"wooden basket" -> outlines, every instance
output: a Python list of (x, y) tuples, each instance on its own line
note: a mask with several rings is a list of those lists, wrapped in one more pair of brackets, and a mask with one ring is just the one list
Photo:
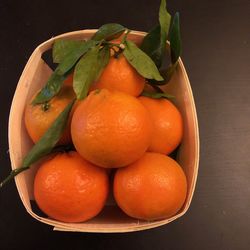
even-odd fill
[[(30, 215), (41, 222), (54, 226), (54, 230), (85, 232), (124, 232), (144, 230), (160, 226), (168, 223), (184, 215), (188, 209), (190, 205), (194, 191), (198, 171), (199, 151), (199, 143), (198, 126), (195, 105), (189, 81), (183, 63), (179, 59), (179, 65), (170, 83), (164, 89), (175, 96), (175, 103), (181, 111), (184, 121), (184, 137), (178, 152), (178, 161), (183, 168), (187, 177), (188, 185), (188, 191), (185, 203), (180, 211), (174, 216), (170, 218), (151, 222), (134, 219), (127, 216), (118, 208), (112, 200), (107, 203), (103, 211), (95, 218), (83, 223), (64, 223), (48, 218), (41, 217), (32, 210), (30, 201), (34, 199), (33, 194), (33, 183), (34, 175), (37, 169), (37, 163), (31, 169), (22, 173), (15, 178), (18, 191), (23, 204)], [(23, 116), (25, 105), (30, 101), (32, 96), (39, 88), (45, 84), (52, 71), (41, 57), (43, 53), (51, 48), (53, 43), (57, 39), (83, 39), (90, 38), (97, 30), (81, 30), (60, 35), (50, 39), (38, 46), (34, 51), (28, 61), (18, 83), (12, 103), (9, 119), (9, 147), (12, 170), (20, 166), (23, 158), (33, 145), (26, 131)], [(135, 31), (130, 33), (129, 38), (139, 44), (145, 33)]]

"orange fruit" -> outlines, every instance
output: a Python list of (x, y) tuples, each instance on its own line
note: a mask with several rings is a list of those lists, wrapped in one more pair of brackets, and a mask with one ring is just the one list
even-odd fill
[(81, 222), (92, 218), (98, 214), (102, 209), (105, 203), (108, 193), (109, 182), (107, 174), (105, 170), (90, 163), (85, 160), (76, 152), (71, 152), (58, 154), (52, 158), (49, 159), (41, 165), (35, 177), (34, 184), (34, 197), (40, 209), (50, 217), (63, 222)]
[(71, 128), (72, 140), (77, 151), (87, 160), (99, 166), (108, 168), (121, 167), (131, 163), (141, 157), (147, 149), (150, 143), (152, 131), (151, 122), (147, 111), (137, 98), (118, 91), (111, 91), (104, 89), (100, 90), (96, 90), (91, 92), (88, 97), (81, 102), (77, 107), (72, 117)]
[(111, 90), (116, 90), (124, 92), (133, 96), (139, 96), (143, 89), (145, 84), (145, 79), (133, 68), (121, 53), (117, 58), (112, 56), (108, 64), (104, 69), (101, 75), (97, 81), (93, 86), (92, 89), (101, 89), (105, 88)]
[(159, 99), (155, 99), (147, 97), (141, 96), (139, 98), (140, 101), (145, 107), (149, 112), (153, 123), (153, 134), (151, 143), (149, 147), (148, 151), (161, 153), (164, 154), (170, 154), (180, 143), (182, 139), (183, 133), (183, 122), (181, 114), (174, 104), (168, 100), (163, 98)]
[(187, 183), (185, 175), (178, 163), (171, 158), (162, 154), (147, 152), (139, 160), (124, 168), (118, 169), (115, 175), (113, 188), (115, 200), (120, 208), (128, 215), (137, 219), (150, 220), (154, 220), (168, 218), (176, 214), (184, 204), (187, 192)]
[[(27, 131), (29, 135), (35, 144), (39, 140), (52, 124), (59, 115), (65, 108), (75, 97), (74, 91), (73, 91), (72, 87), (65, 86), (61, 90), (58, 95), (54, 97), (47, 103), (43, 104), (33, 105), (32, 103), (28, 103), (25, 110), (24, 119)], [(70, 121), (65, 129), (65, 130), (59, 143), (62, 144), (66, 144), (71, 142), (70, 127)], [(33, 96), (32, 101), (33, 99), (36, 95)]]

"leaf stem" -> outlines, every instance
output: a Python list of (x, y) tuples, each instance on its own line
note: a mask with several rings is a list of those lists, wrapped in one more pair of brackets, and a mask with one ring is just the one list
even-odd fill
[(47, 100), (45, 103), (43, 103), (41, 107), (44, 112), (46, 112), (48, 109), (49, 111), (50, 105)]
[[(21, 167), (16, 169), (15, 169), (11, 171), (9, 175), (0, 183), (0, 189), (8, 182), (12, 179), (17, 175), (22, 172), (30, 168), (28, 167)], [(73, 145), (60, 145), (62, 146), (57, 146), (53, 149), (52, 149), (51, 153), (66, 152), (73, 150), (74, 150), (74, 149)]]
[(5, 184), (11, 180), (17, 175), (22, 172), (30, 168), (28, 167), (22, 167), (15, 169), (11, 171), (9, 175), (0, 183), (0, 188), (2, 188)]
[(122, 39), (121, 44), (124, 44), (127, 39), (128, 34), (132, 31), (129, 29), (127, 29), (123, 38)]
[[(113, 54), (115, 58), (118, 58), (120, 54), (121, 54), (125, 47), (124, 44), (120, 43), (116, 44), (118, 43), (114, 43), (105, 41), (103, 42), (104, 46), (106, 45), (112, 50), (114, 54)], [(115, 47), (119, 50), (115, 50), (114, 48)]]

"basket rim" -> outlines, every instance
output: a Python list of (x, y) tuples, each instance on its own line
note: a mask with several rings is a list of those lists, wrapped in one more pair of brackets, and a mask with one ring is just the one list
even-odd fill
[[(113, 227), (107, 228), (106, 227), (94, 228), (92, 229), (88, 227), (75, 228), (65, 225), (65, 223), (56, 221), (51, 219), (44, 218), (34, 213), (31, 208), (29, 204), (25, 201), (21, 191), (20, 180), (20, 176), (15, 177), (15, 181), (19, 195), (26, 210), (31, 216), (39, 221), (49, 225), (54, 226), (54, 230), (85, 232), (110, 233), (114, 233), (131, 232), (144, 230), (153, 228), (164, 225), (179, 218), (185, 214), (189, 208), (192, 200), (197, 180), (199, 164), (199, 155), (200, 151), (199, 132), (197, 114), (193, 95), (192, 90), (188, 76), (181, 58), (179, 58), (179, 67), (183, 75), (185, 80), (188, 93), (190, 99), (193, 116), (194, 124), (194, 133), (196, 138), (195, 143), (195, 155), (193, 179), (190, 187), (191, 193), (190, 197), (183, 210), (174, 216), (170, 218), (157, 221), (150, 222), (145, 225), (138, 225), (124, 226), (124, 228), (116, 227), (118, 228)], [(43, 42), (35, 48), (28, 61), (18, 82), (12, 102), (10, 111), (9, 120), (8, 132), (10, 155), (11, 165), (12, 169), (15, 169), (14, 156), (12, 150), (12, 142), (11, 142), (13, 127), (15, 126), (13, 121), (18, 97), (17, 93), (19, 92), (20, 86), (21, 83), (26, 76), (29, 69), (33, 61), (45, 51), (50, 48), (55, 40), (63, 38), (69, 38), (73, 36), (84, 35), (91, 35), (98, 30), (96, 29), (86, 29), (82, 30), (79, 30), (63, 33), (49, 39)], [(144, 36), (147, 34), (146, 32), (133, 30), (130, 34), (140, 36)]]

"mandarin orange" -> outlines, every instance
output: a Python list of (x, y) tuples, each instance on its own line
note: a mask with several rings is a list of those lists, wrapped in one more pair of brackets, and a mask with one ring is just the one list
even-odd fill
[(101, 211), (105, 203), (108, 194), (109, 184), (108, 176), (105, 170), (90, 163), (85, 160), (77, 153), (72, 151), (68, 153), (60, 153), (44, 162), (40, 167), (35, 177), (34, 184), (34, 197), (40, 209), (50, 217), (63, 222), (82, 222), (94, 217)]
[(137, 98), (118, 91), (111, 91), (104, 89), (92, 91), (86, 99), (79, 103), (73, 115), (71, 126), (72, 139), (77, 151), (87, 160), (99, 166), (109, 168), (122, 167), (133, 162), (142, 156), (147, 149), (151, 141), (152, 125), (147, 111)]
[[(64, 86), (59, 93), (48, 102), (44, 104), (33, 105), (32, 103), (28, 103), (25, 110), (24, 117), (25, 124), (27, 131), (29, 135), (35, 144), (39, 140), (52, 124), (59, 115), (64, 109), (75, 97), (72, 87)], [(71, 142), (70, 127), (70, 121), (68, 124), (58, 144), (66, 144)], [(31, 99), (33, 100), (35, 96)]]
[(150, 220), (154, 220), (168, 218), (176, 214), (184, 204), (187, 192), (187, 183), (185, 175), (178, 163), (171, 158), (162, 154), (146, 152), (140, 159), (126, 167), (118, 169), (115, 175), (113, 188), (115, 200), (120, 208), (128, 215), (137, 219)]
[(101, 89), (105, 88), (111, 90), (115, 90), (124, 92), (133, 96), (139, 96), (143, 89), (145, 84), (145, 79), (132, 67), (124, 56), (121, 53), (118, 57), (112, 56), (108, 64), (103, 71), (101, 75), (95, 84), (90, 88), (95, 89)]
[(143, 96), (141, 96), (138, 98), (145, 107), (149, 112), (153, 123), (153, 134), (151, 143), (149, 147), (148, 151), (161, 153), (164, 154), (170, 154), (180, 143), (182, 139), (183, 133), (183, 122), (181, 114), (174, 104), (170, 101), (166, 99), (160, 98), (162, 99), (155, 99)]

